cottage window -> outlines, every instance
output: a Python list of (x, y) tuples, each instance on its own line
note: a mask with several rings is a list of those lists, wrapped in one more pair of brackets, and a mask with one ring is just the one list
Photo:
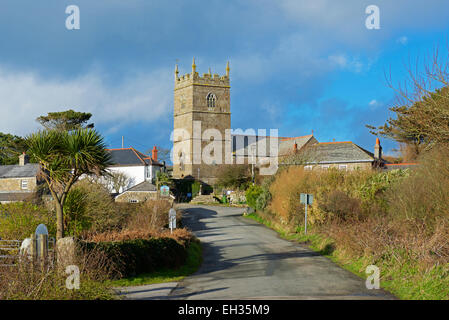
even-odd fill
[(138, 203), (139, 201), (135, 199), (130, 199), (129, 202), (132, 203)]
[(304, 165), (304, 170), (312, 170), (312, 165), (306, 165), (305, 167)]
[(28, 181), (26, 180), (21, 180), (21, 189), (26, 190), (28, 189)]
[(216, 102), (217, 98), (216, 98), (215, 94), (211, 93), (209, 93), (206, 98), (207, 102), (208, 109), (209, 107), (210, 109), (215, 108), (216, 104)]
[(326, 170), (330, 169), (329, 168), (329, 165), (321, 165), (321, 169)]
[(346, 172), (347, 168), (347, 165), (339, 165), (339, 170), (345, 170)]

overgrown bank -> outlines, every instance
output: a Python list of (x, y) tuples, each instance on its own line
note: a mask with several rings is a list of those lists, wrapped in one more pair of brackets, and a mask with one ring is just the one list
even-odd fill
[[(125, 282), (133, 278), (144, 279), (144, 283), (154, 283), (164, 281), (170, 277), (181, 278), (197, 270), (201, 262), (201, 246), (192, 233), (181, 225), (181, 211), (177, 209), (178, 228), (171, 233), (168, 227), (168, 212), (171, 204), (166, 200), (150, 201), (139, 204), (119, 204), (114, 202), (106, 191), (94, 183), (83, 181), (74, 188), (65, 209), (65, 226), (68, 234), (75, 237), (83, 250), (79, 250), (74, 264), (80, 267), (80, 289), (72, 290), (66, 288), (67, 274), (53, 263), (49, 263), (44, 269), (19, 260), (16, 266), (5, 268), (0, 266), (0, 299), (71, 299), (112, 299), (116, 297), (112, 289), (116, 284), (111, 280), (121, 279)], [(17, 203), (15, 204), (0, 205), (0, 238), (5, 239), (23, 239), (33, 233), (37, 225), (41, 223), (48, 225), (50, 235), (55, 236), (54, 213), (44, 204)], [(82, 202), (77, 201), (78, 197), (82, 197)]]
[[(447, 160), (449, 153), (447, 149), (438, 149), (421, 159), (419, 168), (413, 171), (400, 171), (384, 172), (366, 171), (344, 172), (339, 171), (315, 172), (304, 171), (299, 167), (292, 167), (282, 170), (270, 181), (261, 186), (254, 204), (258, 211), (250, 217), (266, 224), (277, 231), (285, 238), (306, 243), (316, 250), (326, 255), (341, 265), (359, 275), (365, 277), (366, 266), (374, 264), (380, 268), (381, 276), (381, 286), (402, 299), (449, 299), (449, 164)], [(308, 235), (304, 237), (304, 206), (299, 203), (299, 193), (311, 193), (315, 196), (313, 205), (309, 208)]]

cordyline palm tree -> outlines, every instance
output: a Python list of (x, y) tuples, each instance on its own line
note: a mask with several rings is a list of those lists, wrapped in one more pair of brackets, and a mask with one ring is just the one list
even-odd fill
[(39, 162), (42, 168), (41, 175), (48, 185), (51, 194), (55, 203), (57, 223), (57, 232), (56, 236), (58, 240), (64, 236), (63, 211), (64, 204), (68, 193), (75, 182), (83, 175), (96, 175), (98, 176), (106, 174), (105, 168), (111, 164), (110, 154), (106, 151), (103, 139), (99, 133), (92, 129), (81, 129), (72, 131), (43, 130), (26, 137), (29, 155), (33, 157)]

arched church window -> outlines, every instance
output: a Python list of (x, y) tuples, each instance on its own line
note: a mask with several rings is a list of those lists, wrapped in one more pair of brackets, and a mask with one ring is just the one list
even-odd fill
[(215, 94), (211, 93), (209, 93), (206, 98), (207, 102), (208, 109), (209, 108), (215, 108), (216, 104), (216, 102), (217, 98), (216, 98)]

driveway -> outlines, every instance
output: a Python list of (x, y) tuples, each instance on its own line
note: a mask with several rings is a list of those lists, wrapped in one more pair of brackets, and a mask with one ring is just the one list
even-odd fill
[(368, 290), (365, 286), (365, 280), (343, 269), (328, 259), (302, 245), (281, 239), (274, 231), (252, 220), (242, 217), (243, 208), (208, 206), (185, 206), (184, 224), (188, 226), (202, 242), (204, 262), (194, 275), (184, 278), (169, 294), (168, 299), (394, 299), (394, 297), (382, 290)]

